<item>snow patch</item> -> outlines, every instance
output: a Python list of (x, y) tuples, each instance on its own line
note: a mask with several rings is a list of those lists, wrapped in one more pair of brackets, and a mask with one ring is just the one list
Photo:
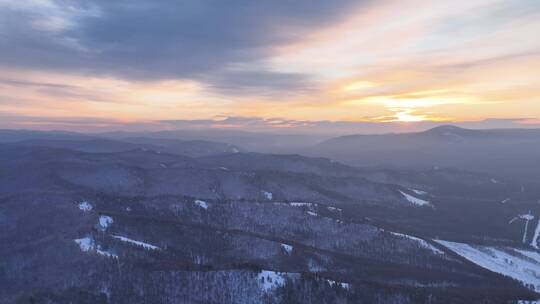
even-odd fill
[(430, 202), (420, 199), (408, 194), (401, 191), (399, 191), (409, 202), (415, 205), (422, 206), (431, 206)]
[(123, 242), (129, 243), (134, 245), (143, 247), (144, 249), (153, 250), (161, 250), (161, 248), (157, 246), (143, 242), (134, 240), (126, 237), (116, 235), (112, 235), (113, 238), (118, 239)]
[(350, 284), (348, 283), (339, 282), (327, 279), (326, 281), (327, 281), (330, 286), (337, 286), (346, 289), (350, 289)]
[(327, 210), (331, 211), (332, 212), (341, 212), (342, 210), (342, 209), (334, 207), (329, 206), (328, 208), (327, 206)]
[(89, 252), (94, 251), (98, 254), (107, 257), (116, 258), (117, 260), (118, 256), (115, 254), (113, 254), (103, 250), (101, 250), (101, 248), (98, 244), (97, 247), (93, 238), (89, 236), (79, 239), (75, 239), (74, 242), (78, 244), (81, 251), (85, 252)]
[[(540, 262), (536, 259), (532, 259), (528, 256), (523, 259), (523, 253), (514, 249), (508, 249), (504, 250), (499, 248), (484, 246), (473, 246), (468, 244), (439, 240), (435, 241), (475, 264), (479, 266), (494, 272), (511, 277), (519, 281), (525, 285), (532, 285), (535, 291), (540, 290)], [(521, 256), (511, 254), (511, 252), (521, 254)]]
[(81, 251), (86, 252), (93, 250), (95, 248), (95, 244), (93, 238), (89, 237), (86, 237), (82, 238), (73, 240), (79, 245)]
[(307, 214), (311, 216), (318, 216), (318, 214), (314, 212), (310, 211), (307, 211)]
[(99, 226), (102, 231), (104, 231), (114, 222), (112, 217), (104, 215), (101, 215), (99, 218)]
[(411, 192), (412, 190), (415, 194), (422, 195), (427, 195), (428, 193), (428, 192), (420, 190), (415, 189), (411, 189)]
[(270, 291), (275, 288), (283, 286), (285, 283), (285, 278), (286, 274), (275, 272), (274, 271), (262, 270), (257, 276), (258, 281), (260, 284), (262, 290), (266, 292)]
[(87, 201), (82, 201), (84, 202), (79, 203), (78, 207), (81, 211), (85, 212), (89, 212), (89, 211), (93, 210), (93, 208), (92, 204)]
[(281, 246), (285, 251), (286, 252), (289, 254), (291, 254), (293, 249), (293, 246), (285, 244), (282, 243)]
[(263, 194), (266, 200), (272, 200), (273, 198), (273, 194), (271, 192), (263, 191)]
[(208, 209), (208, 203), (205, 201), (199, 200), (195, 200), (194, 203), (198, 206), (204, 209)]
[(412, 236), (400, 233), (392, 232), (389, 233), (393, 235), (400, 237), (409, 239), (416, 242), (423, 248), (430, 250), (434, 253), (437, 254), (442, 255), (445, 253), (444, 252), (422, 239)]

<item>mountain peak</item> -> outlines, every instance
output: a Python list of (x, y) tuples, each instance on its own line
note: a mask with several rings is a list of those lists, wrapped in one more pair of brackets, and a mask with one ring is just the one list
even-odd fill
[(451, 125), (440, 125), (442, 126), (438, 126), (425, 131), (424, 133), (432, 133), (439, 134), (460, 132), (462, 132), (468, 130), (457, 126)]

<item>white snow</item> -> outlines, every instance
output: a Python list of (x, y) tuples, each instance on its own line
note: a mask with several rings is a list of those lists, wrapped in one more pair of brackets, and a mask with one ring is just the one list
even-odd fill
[(411, 203), (420, 206), (428, 206), (432, 205), (428, 201), (420, 199), (408, 194), (401, 191), (398, 191)]
[(536, 262), (540, 263), (540, 253), (536, 252), (537, 251), (523, 250), (519, 249), (515, 249), (513, 250), (531, 259), (536, 261)]
[(420, 190), (414, 189), (412, 189), (410, 190), (419, 195), (424, 195), (428, 194), (428, 192)]
[(266, 292), (267, 292), (273, 289), (284, 285), (285, 283), (285, 275), (281, 273), (275, 272), (274, 271), (262, 270), (257, 276), (258, 281), (261, 285), (262, 290)]
[(290, 202), (289, 205), (295, 207), (310, 207), (314, 205), (312, 203), (300, 202)]
[(326, 208), (328, 209), (327, 210), (334, 212), (340, 212), (343, 210), (341, 209), (336, 207), (332, 207), (330, 206)]
[(495, 179), (491, 179), (491, 182), (494, 184), (498, 184), (499, 182)]
[(105, 230), (114, 222), (112, 217), (104, 215), (101, 215), (99, 218), (99, 223), (100, 229), (104, 231)]
[(96, 253), (103, 256), (118, 259), (118, 256), (115, 254), (109, 253), (109, 252), (98, 249), (96, 249)]
[(534, 219), (534, 217), (530, 212), (530, 210), (528, 214), (525, 214), (518, 216), (522, 219), (527, 220), (529, 221)]
[(508, 202), (512, 199), (510, 198), (508, 198), (504, 200), (500, 203), (504, 203), (503, 204)]
[(129, 243), (138, 246), (140, 246), (146, 249), (153, 250), (160, 250), (161, 248), (157, 246), (143, 242), (134, 240), (126, 237), (116, 235), (112, 235), (112, 237), (118, 239), (123, 242)]
[(241, 151), (239, 149), (235, 148), (233, 148), (232, 151), (234, 153), (238, 153)]
[(268, 200), (272, 200), (273, 198), (273, 194), (271, 192), (263, 191), (263, 193), (264, 197)]
[(231, 171), (226, 167), (219, 167), (217, 168), (223, 171)]
[(291, 254), (293, 249), (293, 246), (285, 244), (282, 243), (281, 246), (288, 254)]
[(416, 242), (423, 248), (427, 249), (432, 251), (433, 253), (442, 255), (444, 252), (422, 239), (412, 236), (400, 233), (393, 232), (389, 232), (393, 235), (400, 237), (406, 238)]
[(539, 220), (536, 227), (533, 237), (533, 238), (530, 245), (535, 248), (538, 249), (539, 249), (538, 243), (538, 239), (540, 235), (540, 220)]
[(338, 282), (336, 281), (327, 279), (326, 281), (328, 282), (330, 286), (336, 286), (334, 285), (340, 286), (340, 287), (345, 289), (349, 289), (350, 287), (349, 283)]
[(93, 250), (95, 247), (94, 241), (93, 238), (89, 237), (86, 237), (82, 238), (73, 240), (80, 246), (81, 251), (86, 252)]
[(102, 248), (98, 244), (97, 247), (93, 238), (89, 236), (82, 238), (73, 240), (79, 245), (81, 251), (86, 252), (94, 251), (98, 254), (107, 257), (118, 258), (118, 256), (116, 255), (100, 249)]
[[(530, 255), (523, 258), (523, 251), (519, 251), (512, 249), (506, 249), (484, 246), (472, 246), (467, 244), (438, 240), (435, 241), (444, 246), (473, 263), (494, 272), (511, 277), (525, 284), (534, 286), (534, 290), (540, 290), (540, 261), (536, 259), (532, 259)], [(518, 255), (511, 254), (516, 252)]]
[(84, 212), (88, 212), (92, 210), (93, 208), (92, 204), (87, 201), (80, 202), (78, 206), (80, 210)]
[(318, 216), (318, 214), (314, 212), (310, 211), (307, 211), (307, 214), (313, 216)]
[(195, 200), (194, 203), (198, 206), (204, 209), (208, 209), (208, 203), (204, 201), (200, 200)]

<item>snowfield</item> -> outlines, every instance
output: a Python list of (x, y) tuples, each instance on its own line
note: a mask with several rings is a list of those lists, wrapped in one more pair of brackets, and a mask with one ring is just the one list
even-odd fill
[(399, 191), (406, 199), (406, 200), (415, 205), (422, 206), (431, 206), (430, 202), (425, 200), (420, 199), (408, 194), (401, 191)]
[(116, 235), (112, 235), (113, 238), (118, 239), (123, 242), (129, 243), (138, 246), (145, 248), (143, 249), (154, 250), (161, 250), (161, 248), (157, 246), (143, 242), (134, 240), (126, 237)]
[(393, 235), (400, 237), (409, 239), (418, 243), (421, 247), (429, 250), (436, 254), (442, 255), (445, 253), (444, 252), (422, 239), (412, 236), (400, 233), (392, 232), (389, 233)]
[(540, 291), (540, 256), (537, 252), (520, 250), (509, 248), (499, 248), (484, 246), (473, 246), (468, 244), (439, 240), (435, 241), (440, 244), (473, 263), (479, 266), (494, 272), (511, 277), (519, 281), (525, 285), (532, 285), (535, 291)]

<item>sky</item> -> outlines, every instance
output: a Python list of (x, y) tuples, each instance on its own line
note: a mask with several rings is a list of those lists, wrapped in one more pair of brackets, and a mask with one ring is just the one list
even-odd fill
[(217, 128), (283, 132), (304, 131), (325, 133), (380, 132), (425, 128), (448, 123), (477, 128), (512, 127), (540, 127), (540, 0), (470, 0), (464, 1), (388, 0), (257, 0), (161, 0), (85, 0), (0, 0), (0, 128), (41, 129), (61, 129), (81, 131), (127, 130), (154, 130), (184, 128)]

